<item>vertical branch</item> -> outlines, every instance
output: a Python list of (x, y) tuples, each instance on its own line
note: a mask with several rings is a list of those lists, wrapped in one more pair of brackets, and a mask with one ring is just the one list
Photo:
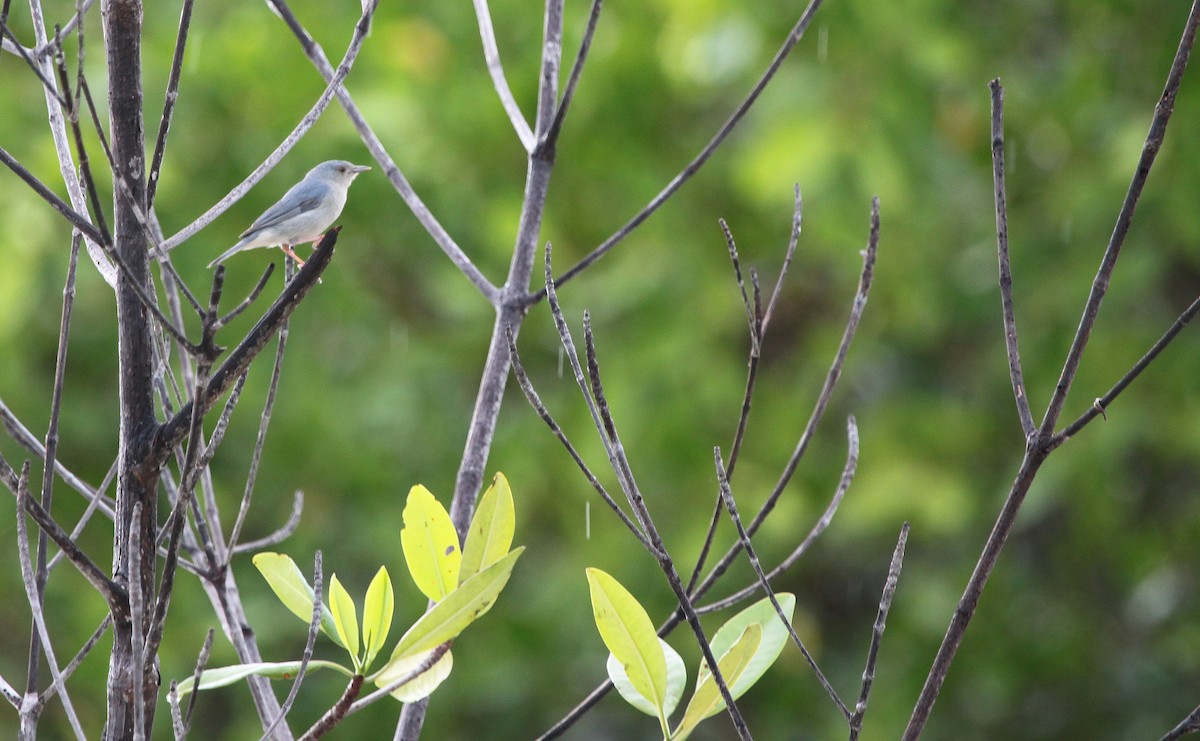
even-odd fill
[[(139, 296), (139, 289), (151, 289), (148, 253), (138, 215), (145, 212), (145, 155), (142, 111), (141, 54), (142, 6), (140, 0), (104, 0), (102, 10), (109, 76), (109, 102), (114, 188), (114, 250), (128, 269), (119, 271), (117, 279), (117, 301), (120, 413), (119, 464), (113, 562), (117, 582), (136, 592), (142, 604), (152, 604), (154, 589), (158, 467), (150, 460), (150, 445), (156, 425), (153, 402), (153, 348), (150, 316)], [(152, 657), (143, 664), (133, 652), (131, 615), (126, 607), (113, 613), (114, 636), (109, 675), (106, 739), (134, 738), (135, 730), (134, 688), (140, 684), (147, 705), (144, 730), (147, 734), (152, 721), (159, 680)], [(138, 582), (130, 583), (125, 567), (131, 557), (138, 559)], [(145, 631), (146, 614), (138, 630)], [(142, 667), (142, 677), (132, 676)]]
[(850, 721), (850, 741), (856, 741), (860, 733), (874, 679), (877, 659), (888, 615), (894, 596), (901, 570), (910, 526), (906, 521), (903, 525), (893, 554), (874, 625), (859, 697)]
[[(49, 423), (45, 443), (45, 452), (40, 505), (48, 513), (52, 513), (53, 484), (58, 442), (58, 433), (67, 354), (68, 340), (75, 293), (76, 271), (81, 241), (80, 232), (75, 232), (72, 241), (66, 281), (63, 292), (63, 302)], [(47, 561), (47, 533), (39, 530), (35, 560), (35, 578), (36, 594), (40, 605), (43, 598), (49, 571)], [(40, 641), (35, 628), (31, 633), (26, 693), (36, 692), (38, 672), (40, 665)]]
[(1029, 441), (1036, 431), (1031, 412), (1024, 382), (1019, 353), (1012, 290), (1012, 278), (1008, 242), (1004, 153), (1003, 108), (1003, 88), (998, 78), (989, 82), (992, 104), (991, 141), (994, 181), (994, 193), (996, 214), (999, 274), (1006, 350), (1008, 355), (1010, 376), (1024, 438)]

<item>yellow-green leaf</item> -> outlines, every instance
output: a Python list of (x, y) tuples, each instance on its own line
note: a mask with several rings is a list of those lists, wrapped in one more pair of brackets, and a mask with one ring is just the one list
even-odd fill
[(363, 623), (363, 640), (365, 651), (363, 666), (364, 671), (368, 668), (385, 642), (389, 632), (394, 610), (394, 594), (389, 575), (385, 567), (381, 567), (373, 579), (367, 590), (364, 606)]
[[(286, 555), (270, 552), (260, 552), (253, 557), (253, 562), (276, 595), (287, 608), (307, 625), (311, 622), (314, 597), (314, 591), (292, 559)], [(344, 643), (338, 635), (329, 609), (321, 604), (321, 630), (339, 645), (345, 647)]]
[[(301, 661), (288, 661), (286, 662), (266, 662), (237, 665), (204, 670), (201, 674), (198, 689), (204, 690), (227, 686), (252, 675), (258, 675), (278, 680), (287, 680), (294, 679), (300, 669)], [(337, 663), (323, 660), (310, 660), (306, 668), (306, 674), (324, 668), (336, 670), (349, 677), (355, 676), (353, 671)], [(188, 677), (177, 684), (177, 692), (182, 697), (193, 691), (193, 677)]]
[[(450, 675), (453, 665), (452, 652), (448, 651), (428, 669), (393, 691), (391, 695), (402, 702), (415, 702), (429, 696)], [(374, 680), (375, 685), (381, 688), (403, 677), (420, 666), (429, 656), (432, 649), (390, 664), (385, 671), (381, 671)]]
[[(668, 644), (660, 638), (659, 642), (663, 649), (666, 661), (667, 671), (666, 700), (661, 714), (668, 717), (673, 713), (677, 706), (687, 682), (686, 666), (681, 656)], [(661, 713), (633, 687), (621, 663), (610, 652), (606, 665), (608, 674), (618, 692), (625, 701), (638, 710), (653, 717), (658, 717)]]
[[(689, 735), (701, 721), (724, 710), (726, 705), (710, 672), (704, 672), (695, 692), (690, 700), (680, 724), (671, 736), (672, 741), (681, 741)], [(751, 623), (725, 654), (718, 659), (718, 665), (727, 687), (733, 687), (749, 664), (761, 641), (763, 627), (757, 623)]]
[(595, 622), (605, 645), (621, 664), (633, 687), (655, 708), (661, 720), (665, 721), (667, 670), (665, 655), (651, 620), (639, 602), (614, 577), (599, 569), (589, 567), (586, 571), (589, 584)]
[(429, 650), (455, 637), (472, 622), (480, 617), (490, 609), (507, 582), (517, 559), (524, 550), (523, 546), (515, 549), (495, 564), (463, 582), (457, 589), (423, 615), (404, 635), (393, 650), (389, 664)]
[(357, 666), (359, 659), (359, 633), (356, 609), (353, 600), (334, 574), (331, 581), (330, 596), (330, 604), (335, 625), (339, 636)]
[(416, 585), (426, 597), (435, 602), (441, 600), (458, 586), (460, 566), (462, 556), (457, 533), (446, 510), (424, 486), (416, 485), (410, 490), (403, 513), (404, 526), (401, 533), (402, 547), (409, 570)]
[(465, 542), (459, 578), (465, 579), (490, 566), (509, 552), (515, 532), (515, 510), (510, 486), (503, 473), (497, 473), (492, 484), (480, 499)]
[[(736, 682), (728, 685), (735, 700), (751, 688), (774, 662), (790, 639), (787, 628), (780, 619), (769, 599), (765, 597), (731, 617), (716, 633), (710, 643), (714, 655), (721, 657), (742, 634), (749, 624), (758, 622), (762, 627), (762, 638), (748, 665)], [(782, 592), (775, 595), (790, 624), (797, 599), (794, 594)], [(707, 667), (701, 666), (701, 675), (707, 673)], [(698, 683), (703, 677), (698, 675)]]

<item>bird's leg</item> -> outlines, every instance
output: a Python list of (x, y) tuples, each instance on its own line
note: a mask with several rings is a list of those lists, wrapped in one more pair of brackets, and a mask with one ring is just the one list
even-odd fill
[(285, 243), (280, 246), (284, 253), (296, 262), (297, 266), (302, 268), (306, 261), (299, 257), (294, 251), (291, 246)]

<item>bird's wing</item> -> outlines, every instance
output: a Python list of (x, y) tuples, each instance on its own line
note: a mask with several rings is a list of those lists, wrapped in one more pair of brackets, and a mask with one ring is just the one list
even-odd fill
[[(316, 208), (330, 189), (323, 183), (302, 183), (291, 190), (278, 202), (269, 208), (244, 232), (239, 236), (243, 238), (251, 234), (271, 227), (293, 217)], [(304, 185), (303, 198), (293, 198), (294, 191), (298, 190)]]

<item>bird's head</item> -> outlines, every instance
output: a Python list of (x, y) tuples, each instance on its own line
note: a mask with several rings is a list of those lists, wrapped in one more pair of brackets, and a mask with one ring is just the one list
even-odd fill
[(343, 160), (334, 160), (324, 162), (316, 166), (309, 172), (307, 177), (314, 177), (328, 182), (346, 187), (360, 174), (371, 169), (367, 166), (359, 166)]

